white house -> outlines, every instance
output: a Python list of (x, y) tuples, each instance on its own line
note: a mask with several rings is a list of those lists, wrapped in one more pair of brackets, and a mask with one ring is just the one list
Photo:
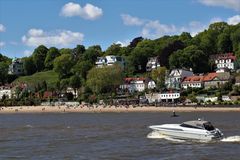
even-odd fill
[(236, 68), (236, 60), (237, 60), (236, 56), (233, 55), (233, 53), (229, 53), (225, 54), (219, 54), (212, 56), (212, 58), (215, 64), (217, 69), (220, 69), (227, 68), (231, 70), (235, 70)]
[(95, 63), (97, 66), (98, 67), (100, 68), (104, 66), (105, 64), (106, 66), (106, 58), (104, 57), (97, 57), (97, 61)]
[(0, 98), (1, 100), (4, 95), (8, 98), (12, 98), (12, 92), (11, 87), (7, 86), (0, 86)]
[(181, 85), (183, 89), (192, 88), (203, 88), (204, 86), (204, 80), (203, 82), (204, 76), (200, 75), (198, 76), (193, 76), (185, 77), (182, 82)]
[(227, 95), (222, 95), (222, 101), (231, 101), (230, 97)]
[(218, 99), (218, 97), (210, 96), (205, 94), (203, 95), (197, 95), (196, 98), (198, 101), (198, 102), (202, 102), (200, 101), (205, 102), (216, 102)]
[(164, 93), (155, 93), (145, 94), (146, 98), (147, 98), (149, 103), (162, 102), (173, 102), (177, 101), (180, 97), (180, 93), (178, 92), (168, 92)]
[(120, 57), (122, 56), (109, 55), (109, 56), (102, 57), (98, 57), (96, 62), (94, 63), (98, 66), (96, 67), (102, 67), (106, 65), (106, 66), (110, 66), (114, 64), (118, 64), (122, 67), (124, 68), (125, 66), (125, 62), (124, 58)]
[(79, 97), (78, 96), (78, 91), (74, 92), (76, 91), (71, 87), (67, 87), (66, 92), (68, 93), (72, 93), (72, 94), (74, 97), (75, 98)]
[(170, 102), (174, 102), (176, 100), (180, 98), (180, 93), (176, 92), (171, 92), (173, 93), (168, 92), (170, 93), (160, 93), (159, 95), (159, 99), (162, 101)]
[(194, 72), (183, 69), (174, 69), (166, 76), (165, 83), (166, 86), (169, 90), (169, 88), (172, 89), (177, 89), (177, 90), (181, 88), (181, 83), (184, 77), (188, 77), (193, 75), (193, 73)]
[(120, 85), (120, 89), (126, 90), (131, 93), (136, 92), (143, 92), (148, 86), (148, 80), (145, 78), (125, 78), (124, 80), (124, 84)]
[(160, 62), (158, 57), (152, 57), (150, 58), (149, 58), (147, 63), (146, 66), (146, 71), (150, 71), (149, 72), (153, 70), (158, 68), (159, 66), (160, 68)]
[(156, 83), (152, 80), (150, 80), (147, 85), (147, 88), (150, 89), (155, 89), (156, 87)]
[(24, 73), (23, 67), (23, 63), (21, 59), (14, 58), (12, 61), (12, 62), (9, 66), (8, 74), (15, 75), (20, 75)]

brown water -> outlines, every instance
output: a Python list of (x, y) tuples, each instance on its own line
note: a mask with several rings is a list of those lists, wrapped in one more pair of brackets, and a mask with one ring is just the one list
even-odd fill
[(220, 112), (213, 113), (201, 112), (197, 113), (177, 113), (181, 117), (171, 118), (171, 113), (114, 113), (86, 114), (79, 113), (69, 114), (28, 114), (0, 115), (0, 159), (12, 159), (16, 160), (21, 159), (34, 159), (55, 160), (63, 159), (70, 160), (75, 159), (98, 160), (96, 159), (113, 160), (134, 159), (141, 160), (168, 160), (175, 159), (194, 160), (240, 160), (240, 142), (209, 142), (211, 143), (175, 141), (164, 139), (150, 139), (146, 136), (151, 132), (148, 128), (149, 125), (168, 123), (180, 123), (183, 121), (195, 119), (199, 118), (203, 118), (210, 121), (224, 133), (226, 137), (240, 135), (240, 114), (237, 112), (228, 112), (224, 113)]

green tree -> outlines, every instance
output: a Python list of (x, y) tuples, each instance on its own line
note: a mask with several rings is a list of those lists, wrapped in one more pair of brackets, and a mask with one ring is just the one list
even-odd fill
[(74, 57), (74, 58), (76, 61), (81, 60), (86, 49), (85, 50), (85, 46), (81, 45), (77, 45), (72, 51), (72, 53)]
[(62, 55), (56, 58), (55, 57), (54, 64), (54, 71), (58, 73), (59, 74), (59, 78), (61, 79), (66, 78), (71, 75), (71, 69), (74, 63), (73, 64), (73, 60), (72, 55), (68, 54), (62, 54)]
[(233, 46), (233, 51), (236, 53), (238, 53), (237, 56), (240, 57), (240, 27), (239, 25), (238, 29), (237, 29), (231, 33), (231, 39)]
[(182, 41), (185, 45), (186, 46), (192, 45), (191, 44), (192, 38), (191, 34), (187, 32), (184, 32), (180, 35), (179, 40)]
[(32, 57), (27, 57), (26, 59), (25, 57), (23, 64), (24, 74), (26, 75), (30, 75), (34, 74), (37, 70)]
[(151, 76), (153, 80), (157, 83), (157, 88), (160, 89), (166, 88), (165, 87), (165, 79), (166, 71), (167, 71), (166, 67), (160, 67), (151, 71)]
[(105, 52), (105, 55), (122, 55), (121, 49), (122, 50), (121, 44), (114, 44), (116, 43), (112, 44), (110, 47), (109, 46)]
[(53, 68), (53, 63), (55, 58), (61, 55), (60, 54), (60, 53), (58, 49), (54, 47), (52, 47), (48, 50), (47, 54), (44, 64), (45, 64), (45, 68), (49, 70), (52, 70)]
[(101, 68), (92, 68), (89, 72), (87, 78), (87, 86), (96, 94), (108, 93), (115, 92), (116, 90), (123, 81), (123, 76), (121, 67), (117, 65), (113, 65), (115, 66), (109, 66)]
[(84, 53), (84, 57), (83, 55), (84, 61), (88, 61), (92, 63), (93, 65), (97, 59), (97, 57), (101, 56), (102, 55), (102, 51), (100, 46), (96, 45), (98, 46), (90, 46)]
[(139, 42), (140, 42), (144, 40), (143, 37), (137, 37), (135, 38), (130, 42), (129, 47), (131, 48), (135, 48)]
[(70, 82), (69, 78), (65, 78), (67, 79), (62, 79), (60, 82), (60, 87), (61, 89), (59, 90), (64, 91), (66, 92), (67, 87), (68, 87)]
[(93, 64), (91, 62), (87, 61), (80, 61), (82, 62), (78, 62), (72, 69), (72, 71), (75, 75), (79, 75), (84, 79), (86, 79), (87, 75), (87, 73), (93, 66)]
[(45, 68), (44, 63), (47, 55), (48, 49), (49, 48), (47, 48), (43, 45), (38, 46), (34, 51), (33, 54), (33, 61), (35, 65), (38, 72), (43, 71)]
[(179, 68), (191, 68), (190, 56), (188, 54), (184, 53), (184, 50), (179, 50), (175, 52), (170, 56), (169, 61), (170, 69)]
[(199, 35), (201, 35), (201, 39), (200, 37), (201, 40), (199, 45), (201, 50), (205, 53), (208, 53), (208, 55), (215, 54), (217, 52), (216, 45), (217, 35), (217, 31), (213, 30), (211, 30), (203, 32)]
[(154, 55), (158, 56), (160, 60), (160, 64), (163, 66), (169, 67), (169, 59), (170, 55), (174, 53), (175, 51), (183, 49), (185, 46), (183, 42), (179, 40), (179, 37), (175, 36), (171, 37), (169, 36), (165, 36), (156, 40), (154, 40), (155, 42)]
[(6, 82), (8, 74), (8, 66), (6, 62), (0, 62), (0, 83), (3, 84)]
[(41, 87), (44, 92), (48, 90), (48, 86), (46, 81), (45, 80), (41, 83)]
[(10, 64), (11, 63), (11, 59), (5, 56), (0, 53), (0, 62), (7, 62), (5, 63)]
[(211, 31), (212, 30), (217, 32), (217, 34), (222, 33), (227, 27), (228, 29), (228, 24), (225, 22), (215, 22), (217, 23), (213, 23), (209, 25), (209, 30)]
[(61, 55), (66, 54), (72, 54), (72, 49), (67, 48), (63, 48), (59, 50), (59, 51)]
[(192, 68), (195, 74), (196, 73), (203, 73), (209, 71), (208, 59), (208, 55), (206, 54), (201, 50), (199, 50), (197, 46), (191, 45), (193, 46), (189, 46), (182, 50), (179, 50), (170, 56), (169, 62), (170, 66), (171, 69), (178, 68), (188, 68), (186, 69)]
[(146, 70), (146, 65), (149, 57), (153, 56), (154, 50), (154, 43), (150, 40), (144, 40), (140, 42), (139, 42), (137, 46), (133, 49), (129, 58), (128, 57), (129, 63), (129, 67), (132, 67), (134, 70), (134, 72), (145, 72)]
[(75, 95), (77, 91), (81, 86), (81, 78), (79, 76), (75, 75), (71, 77), (69, 82), (70, 86), (74, 89)]
[(223, 33), (219, 35), (218, 38), (217, 44), (218, 52), (223, 53), (233, 52), (232, 51), (232, 42), (230, 38), (230, 35), (226, 33)]

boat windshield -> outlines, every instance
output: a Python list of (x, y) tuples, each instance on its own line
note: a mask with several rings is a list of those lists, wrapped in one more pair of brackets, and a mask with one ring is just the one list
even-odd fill
[(211, 123), (205, 123), (203, 124), (205, 129), (209, 131), (211, 131), (215, 129)]
[(199, 129), (203, 129), (202, 128), (201, 126), (196, 126), (183, 123), (179, 126), (189, 128)]

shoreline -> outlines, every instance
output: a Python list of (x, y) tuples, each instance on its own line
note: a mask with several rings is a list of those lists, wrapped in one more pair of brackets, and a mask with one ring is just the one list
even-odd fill
[(174, 107), (168, 107), (160, 106), (162, 107), (148, 106), (140, 106), (136, 107), (130, 106), (117, 106), (119, 107), (113, 106), (90, 106), (92, 107), (84, 106), (14, 106), (10, 107), (0, 107), (0, 114), (8, 114), (29, 113), (120, 113), (147, 112), (145, 113), (152, 112), (174, 112), (172, 111), (179, 112), (240, 112), (240, 107), (201, 107), (197, 106), (197, 107), (190, 106), (178, 107), (180, 106)]

